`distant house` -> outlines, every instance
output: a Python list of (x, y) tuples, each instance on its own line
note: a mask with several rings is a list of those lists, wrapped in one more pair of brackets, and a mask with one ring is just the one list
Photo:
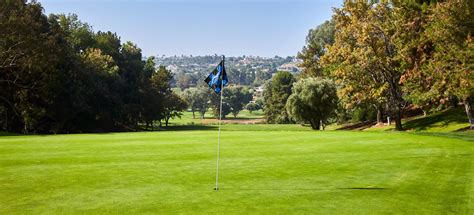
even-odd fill
[(279, 71), (287, 71), (293, 73), (297, 73), (301, 71), (301, 68), (298, 67), (298, 62), (291, 62), (283, 64), (276, 69)]
[(255, 103), (255, 101), (259, 98), (263, 97), (264, 86), (262, 85), (254, 88), (253, 97), (251, 103)]
[(178, 67), (175, 65), (168, 65), (166, 68), (166, 69), (172, 71), (170, 72), (174, 74), (178, 73)]

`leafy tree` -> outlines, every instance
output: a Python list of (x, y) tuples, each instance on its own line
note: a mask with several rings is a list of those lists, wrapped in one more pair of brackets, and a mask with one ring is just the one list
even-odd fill
[(204, 119), (205, 114), (209, 108), (210, 106), (210, 100), (211, 94), (210, 90), (206, 87), (198, 87), (196, 92), (194, 104), (197, 110), (199, 111), (201, 119)]
[(212, 92), (210, 94), (210, 101), (213, 112), (214, 118), (215, 116), (218, 120), (221, 113), (222, 115), (222, 119), (225, 119), (228, 114), (231, 113), (231, 107), (228, 101), (229, 95), (228, 88), (226, 88), (223, 90), (222, 107), (222, 112), (220, 112), (220, 103), (221, 99), (220, 94), (219, 94)]
[(121, 51), (122, 47), (121, 41), (118, 35), (115, 33), (109, 31), (105, 32), (100, 31), (95, 34), (95, 40), (96, 44), (95, 46), (100, 49), (106, 54), (112, 56), (112, 57), (116, 62), (120, 62), (123, 60)]
[(245, 107), (245, 109), (249, 111), (251, 114), (254, 111), (260, 110), (261, 108), (261, 106), (259, 104), (255, 103), (248, 103)]
[(264, 103), (265, 107), (264, 112), (268, 123), (290, 123), (291, 121), (285, 109), (285, 106), (288, 98), (292, 92), (292, 87), (295, 79), (291, 73), (287, 72), (279, 72), (265, 85), (264, 96)]
[(172, 92), (171, 93), (166, 95), (164, 101), (164, 110), (165, 108), (164, 114), (165, 126), (168, 127), (169, 119), (174, 118), (180, 118), (182, 115), (182, 111), (183, 111), (187, 108), (188, 104), (180, 97), (176, 94)]
[(416, 107), (421, 108), (426, 114), (426, 111), (437, 107), (443, 96), (437, 89), (432, 89), (432, 84), (433, 80), (429, 70), (426, 66), (429, 59), (433, 57), (434, 45), (433, 40), (428, 37), (426, 33), (433, 14), (433, 8), (435, 3), (430, 1), (399, 1), (393, 5), (397, 8), (393, 12), (395, 34), (393, 38), (401, 64), (401, 70), (404, 72), (400, 79), (405, 99), (410, 102)]
[(123, 94), (123, 103), (124, 107), (122, 111), (123, 119), (125, 123), (133, 127), (138, 128), (139, 121), (141, 112), (141, 104), (144, 102), (143, 95), (140, 90), (140, 86), (143, 82), (144, 79), (143, 74), (144, 63), (142, 59), (141, 49), (131, 42), (126, 42), (123, 46), (121, 50), (121, 56), (122, 61), (119, 62), (120, 74), (123, 81), (122, 96)]
[(154, 120), (159, 120), (161, 126), (161, 120), (165, 119), (167, 116), (171, 117), (172, 110), (172, 106), (176, 104), (169, 100), (174, 99), (178, 96), (168, 96), (172, 93), (170, 83), (173, 77), (172, 73), (163, 66), (159, 66), (159, 67), (152, 75), (150, 79), (150, 87), (158, 96), (162, 101), (159, 105), (154, 107), (159, 110), (155, 113), (160, 115)]
[(140, 124), (145, 123), (147, 129), (155, 121), (177, 116), (182, 104), (181, 100), (172, 94), (169, 85), (172, 75), (164, 67), (155, 72), (154, 57), (143, 61), (140, 48), (130, 42), (123, 44), (114, 32), (94, 32), (88, 24), (80, 21), (76, 15), (52, 15), (46, 17), (40, 4), (35, 1), (10, 0), (0, 2), (0, 76), (0, 129), (8, 131), (29, 133), (88, 132), (140, 129)]
[(306, 38), (306, 44), (300, 52), (298, 52), (297, 57), (303, 61), (300, 65), (303, 69), (302, 74), (303, 77), (312, 77), (323, 76), (323, 69), (319, 62), (321, 57), (325, 54), (326, 50), (326, 46), (333, 44), (334, 42), (335, 23), (333, 19), (325, 22), (314, 29), (310, 30)]
[(433, 19), (428, 28), (426, 33), (428, 38), (433, 41), (434, 45), (433, 57), (428, 60), (426, 73), (433, 77), (431, 89), (439, 92), (445, 98), (451, 95), (458, 97), (463, 101), (471, 129), (474, 129), (474, 116), (472, 108), (472, 102), (474, 95), (474, 38), (473, 40), (474, 27), (473, 23), (474, 17), (474, 2), (467, 0), (459, 0), (457, 1), (448, 1), (436, 4), (433, 13)]
[(238, 113), (244, 108), (244, 105), (248, 103), (252, 99), (252, 95), (249, 91), (249, 89), (238, 86), (234, 87), (229, 87), (227, 91), (227, 95), (225, 92), (225, 98), (226, 102), (230, 105), (230, 112), (233, 114), (234, 118), (237, 117)]
[(183, 72), (182, 72), (178, 74), (176, 78), (176, 86), (180, 88), (182, 90), (189, 88), (192, 83), (192, 81), (193, 79), (191, 75)]
[(42, 8), (40, 4), (35, 2), (27, 3), (21, 0), (13, 0), (11, 1), (3, 1), (0, 5), (0, 46), (0, 106), (3, 106), (4, 116), (1, 117), (5, 124), (6, 130), (11, 131), (29, 133), (39, 130), (43, 127), (50, 127), (52, 120), (47, 108), (54, 107), (54, 92), (57, 90), (56, 85), (51, 85), (48, 83), (58, 81), (60, 74), (56, 67), (67, 53), (63, 52), (61, 41), (61, 33), (57, 23), (49, 23), (56, 20), (49, 20), (42, 12)]
[(258, 98), (255, 100), (255, 104), (257, 104), (259, 109), (265, 110), (264, 109), (264, 99), (262, 98)]
[(397, 50), (392, 39), (394, 35), (395, 27), (390, 23), (393, 18), (393, 5), (384, 1), (378, 3), (346, 1), (341, 9), (336, 9), (333, 18), (336, 23), (335, 41), (333, 45), (329, 46), (327, 53), (322, 57), (322, 63), (331, 71), (331, 75), (336, 79), (336, 83), (341, 86), (339, 93), (345, 102), (349, 102), (349, 106), (352, 106), (351, 101), (372, 103), (380, 111), (383, 104), (387, 101), (390, 111), (395, 114), (396, 130), (402, 130), (401, 117), (401, 111), (405, 103), (403, 97), (400, 83), (400, 79), (403, 73), (400, 60), (397, 54)]
[(321, 122), (323, 123), (323, 127), (329, 117), (330, 117), (334, 114), (337, 107), (338, 100), (336, 87), (333, 81), (328, 79), (314, 78), (308, 78), (306, 79), (302, 79), (294, 84), (293, 91), (286, 104), (286, 109), (291, 117), (298, 121), (309, 122), (313, 129), (320, 130)]
[(197, 110), (196, 105), (196, 101), (197, 95), (196, 97), (197, 91), (197, 89), (195, 88), (188, 88), (181, 93), (181, 97), (185, 100), (191, 110), (193, 119), (195, 119), (195, 111)]

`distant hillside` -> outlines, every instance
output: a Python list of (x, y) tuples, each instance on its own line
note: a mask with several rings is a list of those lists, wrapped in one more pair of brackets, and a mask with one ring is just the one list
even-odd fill
[[(273, 74), (279, 71), (288, 71), (296, 74), (301, 70), (298, 66), (299, 61), (294, 56), (282, 57), (277, 56), (269, 58), (254, 56), (241, 56), (237, 57), (226, 57), (226, 67), (231, 84), (250, 85), (257, 86), (262, 84), (267, 80), (271, 78)], [(154, 62), (158, 65), (164, 65), (175, 74), (175, 84), (177, 87), (186, 88), (190, 86), (194, 86), (213, 69), (221, 61), (221, 56), (216, 55), (202, 56), (181, 56), (157, 56)]]

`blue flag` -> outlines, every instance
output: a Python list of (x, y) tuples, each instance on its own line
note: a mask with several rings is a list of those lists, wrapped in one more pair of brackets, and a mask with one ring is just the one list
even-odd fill
[(228, 80), (224, 64), (224, 60), (222, 60), (217, 66), (209, 75), (204, 81), (207, 83), (210, 88), (215, 89), (213, 90), (217, 93), (220, 93), (221, 91), (221, 86), (225, 86), (228, 84)]

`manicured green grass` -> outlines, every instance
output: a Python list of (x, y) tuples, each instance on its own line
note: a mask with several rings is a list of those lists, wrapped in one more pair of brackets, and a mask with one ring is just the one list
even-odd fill
[(413, 132), (360, 132), (338, 131), (315, 132), (306, 127), (295, 125), (224, 125), (222, 134), (220, 191), (214, 192), (216, 144), (216, 127), (202, 127), (203, 130), (96, 134), (55, 135), (35, 136), (0, 136), (0, 214), (129, 214), (133, 213), (184, 214), (342, 214), (448, 214), (472, 214), (474, 210), (474, 188), (473, 143), (459, 138), (419, 135)]
[[(205, 124), (201, 118), (198, 112), (195, 112), (195, 117), (193, 120), (192, 114), (193, 113), (189, 111), (185, 111), (180, 118), (170, 119), (170, 125), (188, 125)], [(235, 119), (232, 114), (230, 114), (226, 116), (228, 120), (234, 120), (259, 119), (263, 119), (264, 117), (263, 111), (259, 110), (260, 111), (254, 111), (251, 113), (247, 110), (240, 111), (238, 115)], [(216, 119), (213, 115), (212, 110), (209, 110), (205, 115), (204, 119)], [(213, 123), (210, 124), (217, 124), (217, 122)]]

